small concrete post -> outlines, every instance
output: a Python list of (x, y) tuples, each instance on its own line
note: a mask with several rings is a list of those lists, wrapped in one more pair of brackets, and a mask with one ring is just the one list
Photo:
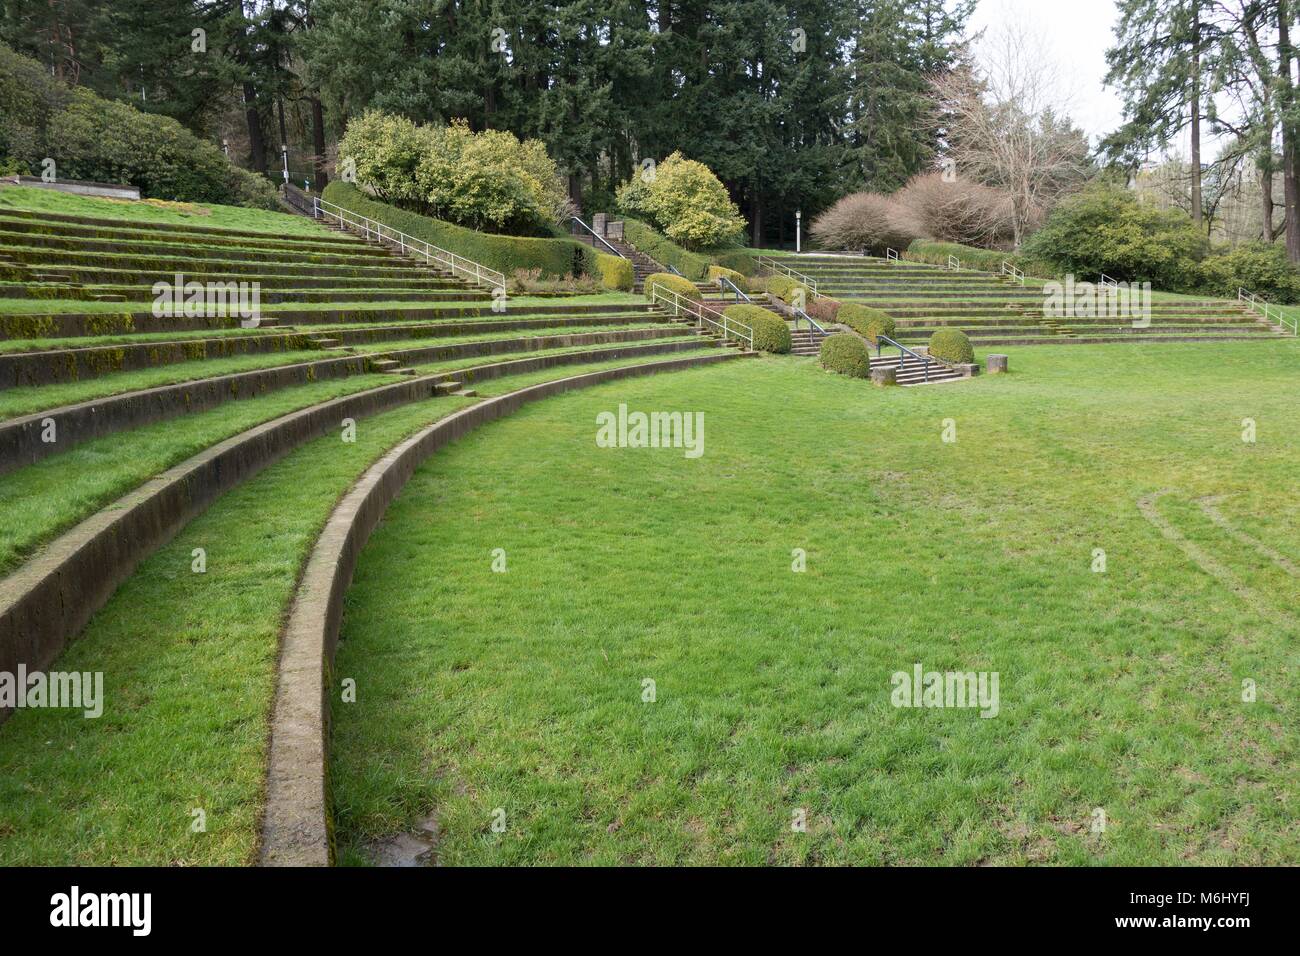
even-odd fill
[(986, 367), (988, 374), (1001, 374), (1008, 372), (1008, 356), (1004, 354), (990, 354), (986, 356)]
[(596, 213), (593, 217), (592, 227), (595, 233), (600, 236), (605, 236), (607, 227), (608, 217), (608, 213)]
[(870, 372), (870, 377), (873, 384), (879, 387), (893, 386), (897, 385), (897, 366), (891, 365), (873, 367)]

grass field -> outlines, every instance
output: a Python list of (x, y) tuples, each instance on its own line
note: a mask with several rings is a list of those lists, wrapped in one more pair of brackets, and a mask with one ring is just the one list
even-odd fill
[[(878, 391), (796, 359), (771, 359), (604, 386), (535, 404), (439, 453), (417, 472), (364, 551), (347, 606), (336, 676), (356, 680), (357, 703), (335, 704), (332, 785), (342, 862), (365, 862), (378, 842), (433, 816), (438, 861), (448, 864), (593, 863), (1229, 864), (1300, 863), (1300, 783), (1297, 771), (1300, 506), (1295, 494), (1300, 431), (1294, 384), (1300, 344), (1272, 343), (1025, 348), (1012, 353), (1012, 375), (918, 389)], [(634, 410), (704, 412), (705, 454), (595, 446), (596, 415), (625, 402)], [(924, 670), (998, 673), (999, 710), (893, 707), (891, 675)], [(791, 571), (794, 548), (806, 551), (807, 571)], [(495, 548), (506, 551), (506, 573), (492, 572)], [(1256, 442), (1243, 442), (1243, 419), (1255, 421)]]
[[(299, 570), (335, 502), (375, 459), (414, 431), (476, 400), (448, 395), (359, 420), (354, 445), (330, 436), (311, 442), (221, 498), (169, 543), (145, 561), (58, 660), (57, 669), (103, 672), (106, 704), (102, 718), (86, 721), (79, 710), (20, 710), (0, 727), (0, 865), (241, 865), (255, 862), (264, 783), (267, 735), (280, 627), (297, 583)], [(621, 359), (498, 379), (476, 386), (487, 397), (553, 378), (648, 360)], [(206, 574), (192, 573), (192, 550), (202, 547), (208, 556)], [(205, 811), (206, 832), (192, 833), (193, 810)], [(48, 462), (71, 461), (76, 449)], [(250, 409), (272, 402), (274, 396), (246, 405)]]
[(38, 187), (8, 186), (0, 189), (0, 213), (5, 209), (33, 210), (84, 217), (122, 220), (121, 228), (129, 228), (139, 224), (160, 223), (198, 227), (299, 235), (312, 238), (328, 238), (330, 234), (311, 219), (290, 214), (217, 204), (170, 203), (151, 200), (131, 201), (81, 196)]

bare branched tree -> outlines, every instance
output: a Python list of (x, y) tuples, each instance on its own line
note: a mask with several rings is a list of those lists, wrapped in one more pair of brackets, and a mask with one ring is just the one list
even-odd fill
[(1069, 121), (1064, 108), (1068, 103), (1055, 87), (1056, 67), (1032, 37), (1008, 24), (989, 39), (980, 71), (970, 64), (931, 80), (949, 159), (954, 161), (957, 174), (1006, 192), (1010, 196), (1012, 237), (1017, 248), (1050, 207), (1064, 194), (1078, 187), (1089, 174), (1089, 147), (1085, 135)]

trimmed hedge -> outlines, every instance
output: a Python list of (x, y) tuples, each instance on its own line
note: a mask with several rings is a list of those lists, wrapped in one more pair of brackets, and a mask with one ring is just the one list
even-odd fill
[(777, 274), (767, 278), (766, 289), (768, 294), (780, 300), (787, 305), (793, 306), (797, 300), (801, 291), (805, 308), (813, 301), (813, 297), (805, 286), (788, 276)]
[(519, 269), (539, 269), (542, 276), (559, 277), (566, 275), (599, 275), (596, 250), (575, 240), (507, 236), (480, 232), (408, 211), (371, 199), (353, 184), (333, 180), (321, 194), (328, 201), (383, 223), (393, 228), (509, 275)]
[(644, 293), (649, 299), (652, 287), (658, 285), (683, 297), (698, 302), (702, 301), (703, 297), (702, 292), (688, 279), (668, 273), (653, 273), (645, 278), (643, 286)]
[(792, 338), (790, 330), (785, 321), (767, 309), (755, 305), (739, 304), (724, 309), (723, 314), (727, 317), (749, 325), (753, 330), (754, 339), (753, 346), (755, 350), (779, 354), (789, 353), (792, 348)]
[(896, 321), (884, 311), (856, 303), (847, 303), (839, 311), (838, 320), (865, 337), (876, 346), (880, 333), (892, 337), (896, 330)]
[(607, 288), (619, 291), (632, 291), (634, 284), (634, 272), (632, 262), (619, 256), (603, 253), (597, 253), (597, 261), (601, 276), (602, 282)]
[(969, 364), (974, 362), (973, 348), (967, 336), (963, 331), (955, 329), (941, 329), (932, 335), (929, 345), (929, 355), (943, 361), (955, 364)]
[(707, 277), (709, 281), (714, 282), (720, 277), (724, 277), (729, 280), (743, 292), (749, 293), (748, 283), (745, 276), (738, 271), (716, 265), (709, 265), (707, 272)]
[(717, 265), (736, 271), (747, 277), (753, 276), (758, 270), (758, 263), (753, 254), (743, 249), (714, 249), (706, 251)]
[(1058, 272), (1047, 264), (1017, 253), (992, 249), (984, 249), (956, 243), (918, 239), (908, 246), (906, 258), (914, 261), (946, 266), (950, 255), (960, 260), (963, 267), (983, 271), (1000, 274), (1002, 262), (1008, 261), (1031, 277), (1055, 278)]
[(822, 344), (819, 357), (820, 364), (827, 370), (859, 378), (868, 378), (870, 374), (870, 353), (861, 339), (849, 333), (838, 333), (827, 337)]
[(710, 263), (708, 257), (687, 250), (673, 242), (646, 224), (631, 218), (624, 218), (624, 239), (638, 250), (666, 267), (671, 266), (676, 268), (687, 278), (693, 280), (703, 279)]

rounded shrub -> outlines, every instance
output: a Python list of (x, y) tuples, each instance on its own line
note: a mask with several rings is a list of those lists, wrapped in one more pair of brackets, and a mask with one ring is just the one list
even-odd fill
[(701, 291), (689, 279), (669, 273), (655, 273), (646, 277), (643, 288), (648, 299), (651, 295), (651, 291), (655, 286), (659, 286), (684, 298), (699, 302), (703, 297)]
[(619, 256), (599, 253), (597, 259), (603, 285), (607, 288), (620, 291), (631, 291), (634, 284), (634, 272), (632, 262)]
[(896, 323), (893, 318), (883, 311), (857, 303), (847, 303), (839, 310), (838, 321), (848, 326), (868, 339), (873, 345), (877, 344), (879, 335), (893, 336), (896, 330)]
[(822, 343), (819, 358), (820, 364), (828, 370), (853, 377), (868, 378), (870, 374), (870, 353), (861, 339), (848, 333), (839, 333), (828, 336)]
[(707, 279), (711, 282), (716, 282), (720, 278), (726, 278), (743, 292), (749, 293), (746, 277), (738, 271), (718, 265), (710, 265), (707, 271)]
[(767, 278), (766, 290), (768, 294), (775, 297), (788, 305), (794, 305), (800, 301), (800, 293), (805, 307), (813, 299), (805, 286), (790, 277), (782, 275), (774, 275)]
[(790, 330), (783, 319), (766, 309), (759, 306), (741, 304), (726, 308), (723, 312), (726, 317), (747, 324), (753, 329), (754, 341), (753, 346), (755, 350), (780, 354), (790, 353), (792, 346), (792, 338)]
[(969, 364), (974, 362), (973, 348), (967, 336), (963, 331), (955, 329), (941, 329), (932, 335), (929, 345), (929, 354), (942, 361), (955, 364)]

